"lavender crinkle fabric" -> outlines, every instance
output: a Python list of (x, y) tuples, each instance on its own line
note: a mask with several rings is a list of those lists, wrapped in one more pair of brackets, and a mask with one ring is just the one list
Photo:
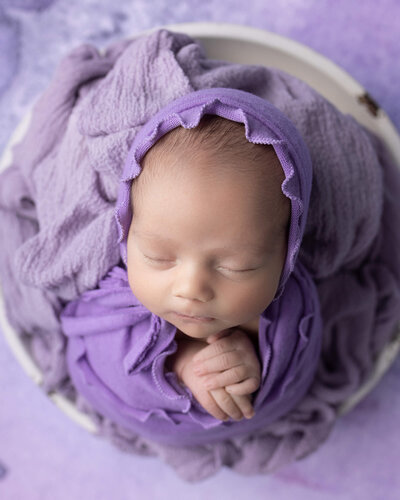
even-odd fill
[[(390, 338), (400, 317), (400, 175), (381, 143), (349, 116), (343, 115), (306, 84), (281, 71), (259, 66), (245, 66), (207, 59), (202, 47), (186, 35), (160, 30), (135, 40), (118, 42), (101, 55), (93, 46), (80, 46), (62, 60), (49, 87), (36, 104), (27, 134), (14, 149), (13, 163), (0, 177), (0, 237), (3, 243), (0, 255), (0, 276), (9, 320), (19, 334), (29, 342), (33, 355), (43, 371), (46, 391), (61, 391), (96, 420), (101, 432), (122, 448), (137, 453), (160, 456), (186, 480), (195, 481), (211, 475), (224, 465), (244, 474), (267, 473), (316, 449), (327, 437), (335, 421), (337, 407), (357, 389), (370, 373), (377, 355)], [(317, 291), (322, 319), (322, 349), (315, 375), (307, 393), (295, 407), (264, 427), (212, 443), (181, 447), (151, 440), (97, 413), (75, 389), (69, 376), (66, 359), (66, 338), (61, 329), (60, 314), (67, 303), (95, 290), (108, 279), (123, 280), (118, 242), (118, 227), (114, 216), (122, 170), (136, 135), (155, 114), (174, 100), (198, 90), (217, 87), (239, 89), (264, 99), (280, 110), (296, 127), (308, 148), (312, 164), (312, 189), (298, 258), (299, 268), (311, 277)]]

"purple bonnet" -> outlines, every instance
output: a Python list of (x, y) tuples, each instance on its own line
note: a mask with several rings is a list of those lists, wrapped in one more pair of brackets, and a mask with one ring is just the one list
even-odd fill
[(183, 96), (169, 103), (152, 117), (148, 121), (139, 131), (135, 137), (125, 163), (119, 190), (116, 209), (120, 249), (123, 262), (127, 266), (127, 236), (132, 217), (130, 198), (132, 180), (141, 173), (141, 161), (150, 148), (166, 133), (179, 126), (189, 129), (197, 126), (204, 115), (213, 114), (245, 125), (245, 134), (248, 141), (257, 144), (272, 145), (279, 159), (285, 175), (285, 179), (282, 184), (282, 193), (291, 200), (291, 217), (286, 260), (274, 301), (282, 294), (285, 284), (295, 265), (307, 217), (312, 179), (312, 165), (308, 150), (301, 136), (290, 120), (274, 106), (262, 98), (241, 90), (226, 88), (212, 88), (199, 90)]

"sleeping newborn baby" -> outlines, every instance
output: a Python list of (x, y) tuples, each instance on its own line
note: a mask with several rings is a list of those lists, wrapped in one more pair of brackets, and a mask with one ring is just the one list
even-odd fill
[(88, 291), (66, 306), (61, 316), (63, 330), (68, 338), (67, 358), (71, 377), (78, 390), (95, 409), (120, 425), (155, 440), (169, 444), (188, 445), (213, 442), (264, 427), (292, 409), (304, 396), (310, 385), (319, 359), (322, 329), (318, 298), (315, 286), (306, 269), (297, 258), (306, 219), (311, 186), (312, 170), (307, 148), (293, 125), (280, 111), (263, 99), (241, 90), (215, 88), (193, 92), (170, 103), (147, 122), (135, 137), (124, 168), (116, 210), (122, 261), (100, 283), (98, 289)]
[(132, 219), (127, 242), (128, 279), (131, 289), (138, 300), (153, 313), (177, 327), (178, 350), (170, 361), (173, 370), (207, 411), (218, 419), (252, 417), (252, 410), (249, 395), (258, 388), (260, 379), (259, 363), (251, 339), (257, 339), (260, 315), (272, 301), (277, 289), (287, 250), (287, 231), (290, 215), (290, 203), (279, 188), (284, 179), (282, 168), (272, 146), (252, 144), (246, 140), (243, 125), (214, 115), (206, 115), (195, 129), (176, 128), (161, 138), (147, 153), (142, 164), (143, 172), (132, 184)]

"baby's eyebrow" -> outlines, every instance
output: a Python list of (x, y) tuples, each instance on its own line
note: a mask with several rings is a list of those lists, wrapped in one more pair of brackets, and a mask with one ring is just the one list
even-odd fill
[(155, 233), (149, 232), (151, 231), (139, 230), (134, 228), (132, 232), (135, 235), (141, 237), (156, 239), (157, 239), (161, 241), (165, 240), (166, 241), (172, 241), (172, 238), (171, 238), (167, 236), (163, 237)]
[[(213, 249), (213, 251), (222, 255), (228, 255), (237, 254), (241, 253), (245, 251), (249, 252), (256, 256), (263, 255), (269, 251), (271, 245), (257, 245), (243, 242), (239, 245), (234, 247), (228, 246), (219, 247)], [(174, 243), (173, 239), (167, 236), (161, 236), (157, 234), (153, 233), (149, 231), (133, 229), (133, 235), (141, 237), (148, 238), (162, 242)]]

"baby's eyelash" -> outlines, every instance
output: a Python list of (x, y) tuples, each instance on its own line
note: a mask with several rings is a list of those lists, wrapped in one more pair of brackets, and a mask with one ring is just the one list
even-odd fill
[(171, 262), (170, 260), (166, 259), (162, 259), (150, 257), (146, 255), (142, 255), (146, 258), (145, 259), (155, 262)]
[(255, 268), (239, 270), (229, 269), (231, 268), (219, 267), (222, 269), (226, 270), (230, 272), (239, 273), (247, 272), (255, 270)]

